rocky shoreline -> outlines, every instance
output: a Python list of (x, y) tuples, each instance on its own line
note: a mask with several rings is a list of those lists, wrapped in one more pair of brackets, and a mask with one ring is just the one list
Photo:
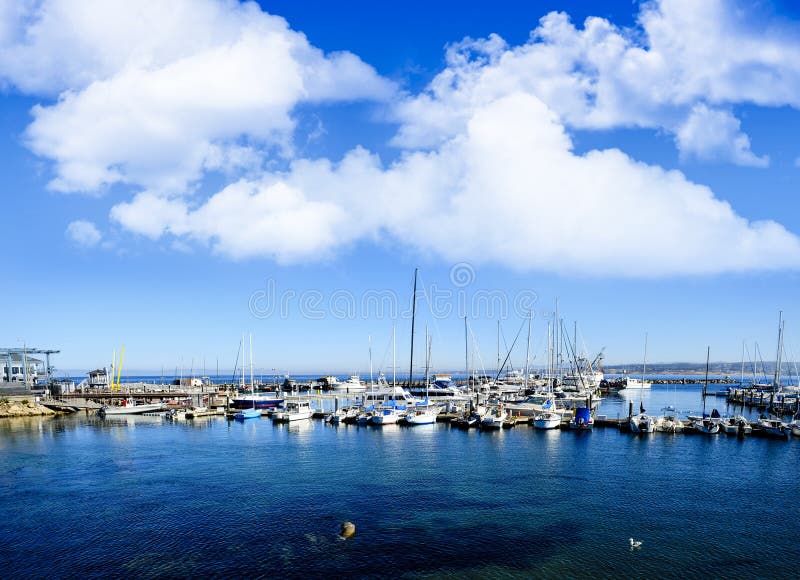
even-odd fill
[(28, 417), (35, 416), (45, 416), (58, 414), (57, 412), (29, 399), (22, 398), (15, 400), (4, 398), (0, 400), (0, 418)]

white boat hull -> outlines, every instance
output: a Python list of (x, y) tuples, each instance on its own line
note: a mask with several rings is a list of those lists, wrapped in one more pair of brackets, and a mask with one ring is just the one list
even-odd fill
[(534, 428), (544, 430), (555, 429), (559, 428), (562, 420), (562, 416), (552, 413), (546, 413), (548, 414), (537, 415), (534, 419)]
[(147, 412), (161, 411), (166, 409), (166, 405), (163, 403), (154, 403), (152, 404), (142, 404), (127, 406), (108, 406), (101, 409), (101, 413), (107, 416), (114, 415), (126, 415), (139, 414)]
[(408, 415), (405, 419), (407, 423), (411, 425), (415, 425), (434, 424), (436, 421), (436, 414), (430, 413), (424, 413), (420, 414)]
[(278, 412), (274, 413), (272, 417), (273, 421), (278, 422), (283, 422), (287, 423), (295, 421), (305, 420), (310, 419), (313, 413), (311, 410), (294, 413), (282, 412)]

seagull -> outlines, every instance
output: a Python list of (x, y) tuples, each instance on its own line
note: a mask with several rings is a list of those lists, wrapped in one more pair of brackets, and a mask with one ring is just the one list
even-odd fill
[(629, 538), (629, 541), (631, 549), (633, 549), (640, 548), (642, 544), (642, 541), (637, 541), (632, 538)]

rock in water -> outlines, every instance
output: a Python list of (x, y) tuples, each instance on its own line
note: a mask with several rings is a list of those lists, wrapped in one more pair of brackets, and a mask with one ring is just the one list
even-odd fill
[(347, 521), (342, 523), (340, 527), (340, 536), (345, 539), (352, 537), (355, 533), (355, 525), (351, 522)]

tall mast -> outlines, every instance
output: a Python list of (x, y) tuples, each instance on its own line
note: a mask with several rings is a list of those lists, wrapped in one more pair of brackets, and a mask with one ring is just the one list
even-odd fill
[(710, 360), (710, 345), (707, 348), (707, 360), (706, 367), (705, 380), (703, 390), (703, 415), (705, 418), (705, 402), (707, 390)]
[(429, 378), (430, 356), (430, 340), (428, 334), (428, 328), (426, 324), (425, 334), (426, 340), (426, 348), (425, 371), (426, 400), (426, 404), (428, 403), (429, 391)]
[(372, 358), (371, 339), (371, 335), (368, 335), (368, 344), (369, 356), (370, 378), (370, 385), (374, 384), (373, 383), (373, 365)]
[(529, 313), (527, 341), (526, 354), (524, 382), (524, 387), (527, 391), (528, 385), (529, 367), (530, 345), (531, 332), (531, 328), (532, 310)]
[(394, 398), (394, 389), (396, 386), (396, 322), (393, 325), (393, 333), (392, 337), (393, 349), (393, 385), (392, 398)]
[(252, 333), (250, 333), (249, 338), (249, 352), (250, 374), (251, 388), (255, 394), (254, 378), (253, 373), (253, 360), (252, 337)]
[(745, 355), (745, 341), (743, 340), (742, 352), (741, 365), (740, 386), (740, 388), (743, 388), (744, 365)]
[(500, 326), (501, 324), (499, 319), (497, 322), (497, 364), (498, 374), (500, 370), (500, 335), (501, 329), (500, 331)]
[(413, 365), (414, 343), (415, 318), (416, 306), (417, 277), (418, 268), (415, 268), (412, 304), (412, 313), (411, 336), (410, 361), (409, 382), (409, 388), (411, 388), (413, 375)]
[(468, 334), (467, 317), (465, 314), (464, 320), (465, 342), (465, 373), (467, 384), (467, 388), (469, 391), (470, 382), (469, 367), (468, 344)]
[(642, 385), (644, 382), (646, 370), (647, 345), (648, 341), (648, 335), (646, 332), (645, 336), (644, 355), (643, 361), (642, 378)]
[(776, 366), (774, 376), (774, 385), (776, 388), (780, 386), (781, 364), (783, 324), (782, 317), (782, 310), (779, 314), (778, 340), (777, 341)]

